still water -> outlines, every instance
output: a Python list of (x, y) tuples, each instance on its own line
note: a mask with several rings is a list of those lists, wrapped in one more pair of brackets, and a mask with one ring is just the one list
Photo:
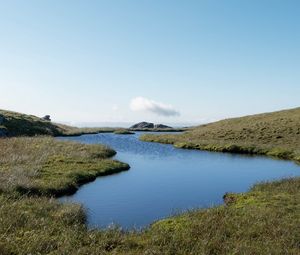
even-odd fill
[(211, 152), (192, 150), (177, 149), (170, 145), (142, 142), (137, 138), (143, 133), (139, 132), (134, 135), (98, 134), (59, 138), (63, 140), (70, 140), (90, 144), (107, 144), (117, 151), (116, 159), (127, 163), (131, 166), (130, 170), (114, 175), (99, 178), (92, 182), (82, 186), (74, 195), (63, 197), (59, 200), (81, 203), (87, 210), (88, 223), (89, 227), (105, 227), (113, 223), (127, 229), (144, 227), (159, 219), (190, 209), (209, 207), (223, 203), (222, 198), (225, 192), (245, 192), (255, 183), (300, 175), (300, 167), (289, 161), (276, 160), (264, 157)]

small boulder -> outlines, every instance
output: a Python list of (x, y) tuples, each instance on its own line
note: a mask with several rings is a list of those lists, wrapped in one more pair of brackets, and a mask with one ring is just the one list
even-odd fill
[(50, 115), (45, 115), (45, 116), (41, 118), (46, 121), (51, 121)]

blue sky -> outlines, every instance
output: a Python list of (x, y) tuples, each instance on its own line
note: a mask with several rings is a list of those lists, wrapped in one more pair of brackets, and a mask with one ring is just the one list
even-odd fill
[(197, 123), (223, 118), (296, 107), (300, 105), (300, 1), (263, 0), (243, 1), (238, 0), (218, 1), (210, 0), (204, 1), (146, 0), (79, 1), (73, 0), (37, 1), (0, 1), (0, 108), (40, 115), (50, 114), (55, 121), (91, 122), (132, 122), (145, 120), (157, 122), (178, 123), (186, 122)]

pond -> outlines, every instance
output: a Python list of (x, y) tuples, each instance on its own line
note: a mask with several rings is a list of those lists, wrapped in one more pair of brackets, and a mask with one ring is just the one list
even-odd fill
[(223, 203), (222, 196), (227, 192), (246, 192), (255, 182), (268, 181), (300, 175), (300, 167), (292, 162), (257, 156), (249, 156), (234, 154), (178, 149), (171, 145), (143, 142), (138, 139), (142, 132), (131, 135), (118, 135), (110, 133), (95, 134), (76, 137), (64, 137), (58, 139), (75, 141), (88, 144), (107, 144), (117, 151), (116, 159), (127, 163), (131, 166), (130, 170), (114, 175), (98, 178), (93, 182), (84, 185), (73, 195), (60, 198), (61, 201), (68, 201), (80, 203), (87, 209), (87, 222), (90, 228), (106, 227), (114, 223), (126, 229), (145, 227), (155, 221), (186, 210), (198, 208), (204, 208), (218, 205)]

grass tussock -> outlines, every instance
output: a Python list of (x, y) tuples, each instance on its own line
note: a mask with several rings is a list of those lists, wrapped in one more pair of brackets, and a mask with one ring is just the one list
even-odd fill
[(59, 141), (49, 137), (35, 137), (33, 138), (26, 137), (22, 138), (12, 138), (0, 139), (0, 190), (7, 193), (12, 192), (39, 194), (57, 195), (71, 193), (77, 190), (78, 185), (92, 180), (99, 176), (113, 173), (128, 169), (128, 165), (120, 162), (107, 159), (115, 154), (115, 151), (105, 146), (99, 145), (85, 145), (71, 142)]
[(200, 126), (179, 135), (165, 134), (167, 135), (158, 135), (148, 134), (141, 137), (142, 141), (156, 142), (172, 144), (179, 148), (207, 150), (212, 151), (237, 153), (258, 154), (266, 155), (290, 160), (300, 161), (300, 108), (290, 110), (286, 110), (272, 113), (268, 113), (224, 120)]

